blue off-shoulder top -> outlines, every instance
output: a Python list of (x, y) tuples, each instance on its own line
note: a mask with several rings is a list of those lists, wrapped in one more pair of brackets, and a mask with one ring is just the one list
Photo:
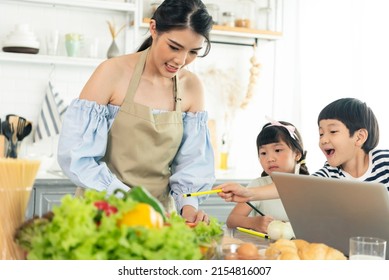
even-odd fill
[[(109, 169), (105, 163), (101, 160), (105, 154), (109, 131), (119, 110), (120, 106), (112, 105), (100, 105), (95, 102), (77, 98), (71, 102), (64, 116), (58, 147), (58, 162), (65, 175), (76, 185), (85, 188), (91, 188), (111, 194), (117, 188), (128, 191), (129, 187), (120, 181)], [(183, 198), (183, 194), (207, 190), (211, 189), (215, 181), (214, 156), (207, 124), (208, 116), (207, 111), (195, 112), (182, 112), (183, 124), (183, 138), (178, 151), (173, 161), (171, 168), (172, 174), (169, 181), (172, 195), (176, 203), (177, 212), (181, 210), (184, 205), (191, 205), (196, 208), (207, 197), (203, 196)], [(161, 110), (153, 110), (154, 114), (161, 113)]]

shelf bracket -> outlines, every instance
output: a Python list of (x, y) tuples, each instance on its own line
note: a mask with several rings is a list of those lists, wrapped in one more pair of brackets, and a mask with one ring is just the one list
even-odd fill
[(244, 46), (253, 47), (258, 45), (258, 38), (255, 38), (253, 44), (245, 43), (232, 42), (226, 41), (211, 41), (213, 40), (209, 41), (213, 44), (224, 44), (229, 45)]

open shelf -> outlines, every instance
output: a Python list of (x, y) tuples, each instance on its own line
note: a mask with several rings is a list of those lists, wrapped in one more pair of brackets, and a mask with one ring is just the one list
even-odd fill
[(104, 59), (90, 58), (76, 57), (58, 56), (54, 56), (34, 54), (16, 53), (4, 52), (0, 52), (0, 61), (8, 62), (25, 63), (40, 64), (44, 64), (53, 65), (51, 64), (60, 65), (73, 65), (80, 66), (95, 67), (99, 65)]
[[(251, 38), (255, 39), (276, 40), (282, 38), (282, 33), (273, 31), (255, 29), (239, 27), (231, 27), (218, 25), (214, 25), (210, 35), (218, 35), (234, 37), (241, 38)], [(143, 18), (143, 23), (139, 26), (144, 28), (148, 27), (148, 23), (150, 22), (150, 18)]]
[(40, 4), (54, 6), (62, 6), (71, 7), (88, 8), (101, 9), (105, 10), (120, 11), (135, 12), (137, 8), (135, 4), (130, 2), (123, 2), (123, 3), (107, 1), (99, 0), (11, 0), (6, 1), (12, 3), (18, 2), (22, 2), (36, 4)]

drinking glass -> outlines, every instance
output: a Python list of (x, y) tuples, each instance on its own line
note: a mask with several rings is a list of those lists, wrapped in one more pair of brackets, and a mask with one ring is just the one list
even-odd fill
[(385, 260), (386, 254), (386, 240), (380, 239), (382, 238), (370, 237), (357, 236), (349, 238), (349, 260)]
[(79, 56), (80, 52), (82, 37), (82, 35), (81, 34), (73, 33), (69, 33), (65, 35), (65, 43), (66, 49), (68, 56), (73, 57)]
[(57, 55), (57, 52), (59, 40), (59, 34), (58, 30), (53, 30), (47, 34), (46, 38), (47, 54), (50, 55)]

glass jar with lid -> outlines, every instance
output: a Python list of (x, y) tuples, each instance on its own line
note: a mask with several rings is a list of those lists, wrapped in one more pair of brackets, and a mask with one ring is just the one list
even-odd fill
[(208, 3), (210, 4), (206, 4), (206, 9), (207, 7), (208, 12), (211, 16), (213, 21), (213, 24), (217, 25), (218, 23), (219, 25), (219, 7), (218, 5), (213, 3)]
[(234, 13), (229, 11), (226, 11), (222, 13), (222, 24), (223, 26), (234, 27), (235, 25), (235, 15)]
[(240, 0), (235, 4), (237, 5), (236, 10), (237, 12), (235, 22), (235, 26), (238, 27), (251, 28), (255, 28), (254, 24), (255, 20), (255, 2), (252, 0)]

